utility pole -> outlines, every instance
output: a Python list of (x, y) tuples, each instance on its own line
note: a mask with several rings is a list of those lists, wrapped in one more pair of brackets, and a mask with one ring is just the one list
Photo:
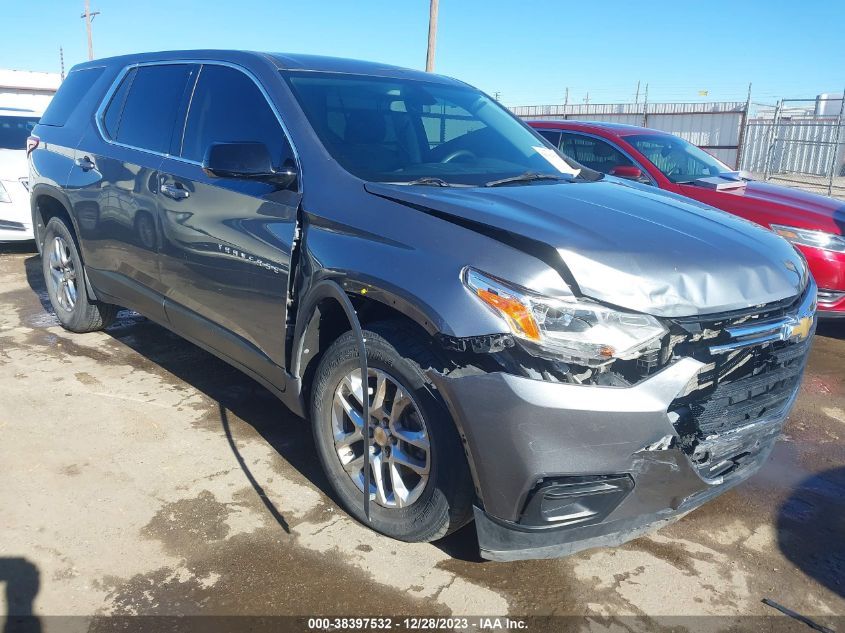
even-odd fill
[(63, 49), (60, 45), (59, 54), (60, 52), (60, 77), (63, 82), (65, 75), (64, 59), (63, 54)]
[(585, 105), (589, 105), (589, 92), (587, 92), (584, 101)]
[(637, 85), (635, 97), (635, 105), (638, 104), (638, 100), (640, 91), (640, 80), (638, 80)]
[(498, 101), (496, 102), (500, 101), (500, 97), (501, 95), (500, 91), (495, 91), (494, 94), (494, 100)]
[(567, 87), (565, 88), (564, 105), (565, 107), (568, 106), (569, 98), (569, 88)]
[(430, 0), (430, 14), (426, 63), (426, 72), (434, 72), (435, 57), (436, 39), (439, 0)]
[(85, 12), (80, 16), (86, 20), (86, 24), (88, 48), (88, 59), (93, 61), (94, 57), (93, 50), (92, 27), (92, 21), (95, 16), (100, 14), (100, 11), (90, 12), (90, 0), (85, 0)]

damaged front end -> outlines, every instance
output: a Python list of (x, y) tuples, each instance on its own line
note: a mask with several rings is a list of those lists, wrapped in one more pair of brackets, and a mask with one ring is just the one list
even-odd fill
[(467, 445), (478, 488), (479, 502), (475, 515), (483, 557), (498, 560), (563, 556), (589, 547), (618, 544), (675, 519), (751, 475), (768, 456), (796, 397), (815, 325), (816, 288), (811, 279), (799, 297), (732, 313), (660, 320), (664, 332), (620, 358), (580, 364), (550, 357), (511, 334), (463, 339), (440, 337), (440, 345), (451, 353), (451, 367), (430, 374), (448, 404)]

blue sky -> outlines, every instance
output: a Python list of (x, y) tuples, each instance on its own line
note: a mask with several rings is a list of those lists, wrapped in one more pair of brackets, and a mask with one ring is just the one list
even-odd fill
[[(632, 99), (638, 80), (649, 85), (649, 101), (744, 100), (749, 81), (755, 101), (772, 102), (779, 97), (812, 97), (821, 92), (841, 92), (845, 81), (845, 50), (841, 44), (845, 27), (845, 3), (840, 0), (669, 1), (567, 0), (441, 0), (436, 71), (461, 78), (490, 93), (499, 92), (505, 105), (560, 103), (568, 86), (571, 102), (609, 102)], [(92, 0), (92, 9), (103, 12), (94, 21), (94, 55), (101, 57), (131, 52), (183, 48), (238, 48), (322, 54), (375, 60), (417, 68), (424, 67), (429, 0), (237, 0), (225, 3), (206, 0)], [(0, 39), (0, 67), (48, 71), (59, 70), (58, 47), (63, 45), (67, 67), (87, 58), (82, 0), (27, 0), (3, 4), (3, 35)]]

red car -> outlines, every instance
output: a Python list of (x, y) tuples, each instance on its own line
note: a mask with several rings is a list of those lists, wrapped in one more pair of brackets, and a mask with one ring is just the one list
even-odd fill
[(747, 179), (704, 151), (688, 142), (668, 133), (640, 127), (600, 122), (550, 121), (528, 121), (530, 125), (565, 154), (589, 168), (615, 176), (634, 180), (685, 196), (747, 219), (774, 231), (794, 244), (805, 255), (818, 286), (819, 315), (845, 318), (845, 202), (787, 187)]

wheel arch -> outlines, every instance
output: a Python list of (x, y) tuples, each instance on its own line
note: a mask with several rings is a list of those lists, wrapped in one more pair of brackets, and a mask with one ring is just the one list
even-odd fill
[[(292, 349), (290, 372), (300, 386), (299, 393), (300, 410), (308, 412), (315, 374), (321, 359), (331, 344), (351, 328), (339, 299), (321, 288), (319, 283), (302, 303), (297, 317)], [(362, 329), (373, 323), (385, 321), (395, 321), (414, 331), (421, 337), (433, 337), (439, 332), (434, 328), (432, 319), (420, 318), (421, 312), (413, 312), (417, 319), (399, 309), (406, 304), (398, 297), (393, 297), (390, 293), (370, 284), (363, 286), (357, 282), (347, 281), (333, 286), (342, 289), (354, 307)], [(444, 401), (444, 406), (451, 414), (452, 422), (461, 440), (463, 452), (469, 466), (476, 496), (480, 499), (480, 489), (473, 455), (468, 444), (465, 434), (448, 403)], [(443, 367), (423, 367), (423, 372), (442, 372)], [(439, 348), (435, 347), (434, 352), (437, 357)], [(361, 294), (363, 288), (368, 290)]]
[[(310, 397), (311, 380), (321, 357), (332, 343), (352, 328), (347, 318), (340, 300), (329, 288), (327, 284), (317, 283), (300, 303), (293, 335), (290, 363), (290, 373), (302, 383), (301, 395), (304, 406)], [(403, 311), (407, 304), (400, 298), (373, 285), (346, 280), (332, 285), (344, 292), (354, 308), (362, 329), (374, 322), (388, 320), (400, 321), (413, 328), (423, 335), (433, 336), (437, 331), (432, 322), (418, 308), (411, 311), (413, 316)]]
[[(70, 211), (72, 207), (68, 198), (63, 192), (48, 185), (38, 184), (33, 188), (30, 198), (34, 235), (39, 254), (42, 252), (42, 243), (41, 237), (49, 221), (54, 217), (60, 217), (67, 225), (84, 266), (85, 257), (81, 247), (78, 225)], [(90, 300), (97, 301), (96, 293), (86, 272), (84, 279), (86, 291)]]

